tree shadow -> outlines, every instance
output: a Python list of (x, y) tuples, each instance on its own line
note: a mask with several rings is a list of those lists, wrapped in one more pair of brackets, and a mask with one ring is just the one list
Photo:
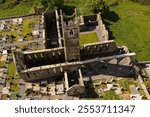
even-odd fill
[(106, 19), (103, 19), (103, 23), (105, 24), (106, 28), (107, 29), (109, 33), (108, 32), (109, 36), (109, 40), (114, 40), (115, 38), (113, 34), (113, 31), (111, 31), (110, 26), (113, 24), (109, 23), (111, 22)]
[(103, 5), (102, 18), (103, 16), (103, 21), (106, 27), (109, 32), (110, 41), (111, 40), (116, 38), (113, 36), (113, 33), (110, 29), (110, 25), (111, 27), (112, 23), (119, 21), (120, 19), (119, 15), (114, 11), (111, 11), (109, 7), (105, 4)]
[(109, 21), (114, 22), (116, 22), (120, 19), (118, 14), (114, 11), (111, 11), (109, 7), (108, 6), (104, 4), (103, 7), (103, 12), (102, 13), (103, 17)]
[(74, 13), (74, 9), (77, 7), (74, 6), (64, 5), (62, 11), (67, 15), (72, 15)]

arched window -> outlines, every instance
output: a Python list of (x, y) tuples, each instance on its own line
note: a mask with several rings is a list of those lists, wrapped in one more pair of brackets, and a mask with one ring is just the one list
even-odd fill
[(71, 30), (70, 33), (70, 35), (73, 35), (73, 30)]

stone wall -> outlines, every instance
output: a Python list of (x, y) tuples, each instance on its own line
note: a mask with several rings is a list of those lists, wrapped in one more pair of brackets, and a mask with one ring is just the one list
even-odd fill
[(26, 65), (24, 64), (24, 60), (25, 60), (23, 56), (24, 55), (19, 52), (14, 52), (13, 55), (14, 59), (17, 72), (18, 73), (25, 69), (26, 69)]
[(101, 43), (99, 42), (88, 44), (84, 45), (82, 49), (81, 47), (81, 57), (82, 59), (86, 59), (90, 57), (103, 56), (107, 55), (109, 53), (116, 52), (118, 49), (116, 45), (115, 41), (111, 40), (113, 41), (106, 41)]
[[(50, 80), (55, 78), (57, 77), (61, 77), (61, 79), (64, 75), (64, 72), (67, 72), (69, 74), (73, 72), (74, 71), (76, 71), (84, 65), (97, 62), (106, 62), (106, 63), (111, 60), (115, 58), (116, 60), (117, 58), (118, 62), (124, 58), (126, 57), (130, 57), (135, 56), (135, 53), (128, 53), (126, 54), (115, 55), (104, 57), (100, 57), (99, 59), (99, 57), (92, 59), (88, 59), (83, 61), (77, 62), (71, 62), (55, 64), (51, 65), (47, 65), (43, 66), (35, 67), (24, 70), (21, 71), (20, 74), (23, 79), (27, 81), (32, 81), (48, 79)], [(71, 76), (70, 78), (72, 78)]]
[(59, 46), (58, 43), (58, 34), (57, 30), (58, 32), (57, 28), (56, 15), (55, 11), (52, 11), (50, 10), (44, 13), (45, 27), (45, 45), (47, 49), (54, 48)]
[(98, 26), (99, 30), (102, 34), (103, 41), (104, 40), (106, 41), (109, 40), (109, 36), (108, 31), (105, 26), (105, 25), (102, 20), (100, 13), (98, 15), (97, 13)]
[(67, 71), (69, 73), (73, 71), (78, 71), (76, 70), (82, 66), (79, 63), (75, 62), (71, 63), (65, 63), (59, 64), (49, 65), (37, 67), (32, 68), (21, 71), (20, 74), (23, 79), (27, 81), (32, 81), (44, 79), (50, 79), (60, 76), (62, 77), (64, 75), (64, 71)]
[(97, 15), (89, 15), (85, 16), (80, 16), (80, 32), (87, 31), (89, 27), (94, 27), (98, 25)]
[(108, 32), (102, 20), (101, 15), (100, 13), (99, 13), (95, 15), (81, 16), (80, 17), (80, 32), (88, 31), (89, 30), (93, 27), (94, 28), (99, 28), (97, 29), (101, 32), (102, 36), (103, 39), (101, 40), (105, 40), (105, 41), (109, 39)]
[(31, 51), (27, 52), (18, 52), (14, 53), (16, 61), (16, 63), (18, 66), (20, 70), (18, 71), (23, 70), (28, 68), (35, 67), (45, 65), (55, 64), (57, 63), (61, 63), (62, 61), (62, 64), (65, 60), (64, 53), (64, 48), (56, 48), (54, 49), (48, 49), (35, 51), (29, 52)]

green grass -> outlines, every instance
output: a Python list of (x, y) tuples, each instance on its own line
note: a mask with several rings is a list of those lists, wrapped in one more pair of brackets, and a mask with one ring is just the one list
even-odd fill
[[(119, 17), (120, 18), (117, 22), (113, 22), (106, 20), (107, 21), (111, 24), (110, 26), (110, 30), (112, 31), (116, 41), (118, 44), (119, 45), (124, 45), (128, 46), (129, 49), (137, 54), (137, 58), (140, 62), (141, 59), (142, 61), (145, 60), (145, 61), (150, 60), (150, 35), (149, 37), (150, 31), (150, 27), (149, 29), (150, 23), (150, 6), (146, 5), (142, 5), (137, 3), (131, 2), (130, 0), (126, 0), (126, 2), (119, 2), (118, 5), (111, 6), (110, 9), (110, 10), (115, 12)], [(114, 3), (114, 1), (118, 1), (116, 0), (106, 0), (106, 2), (110, 5)]]
[(97, 80), (92, 80), (92, 83), (100, 83), (101, 80), (99, 79), (95, 79)]
[(12, 35), (16, 38), (13, 39), (9, 39), (10, 41), (14, 41), (13, 42), (18, 40), (19, 36), (15, 31), (0, 31), (0, 35), (3, 35), (4, 34), (10, 37)]
[(134, 85), (138, 86), (137, 85), (133, 80), (133, 79), (124, 78), (118, 81), (118, 82), (121, 88), (122, 87), (124, 90), (129, 91), (130, 91), (130, 90), (129, 86), (134, 84)]
[[(25, 40), (25, 41), (32, 40), (32, 36), (28, 35), (28, 34), (32, 33), (33, 29), (32, 26), (36, 25), (34, 24), (39, 24), (40, 20), (40, 19), (37, 15), (37, 18), (31, 18), (33, 19), (25, 18), (24, 18), (22, 27), (22, 31), (20, 35), (26, 37)], [(36, 22), (35, 23), (35, 21), (36, 21)]]
[(97, 34), (98, 33), (89, 33), (85, 34), (80, 34), (80, 42), (79, 40), (80, 44), (81, 45), (82, 45), (90, 43), (98, 42), (99, 40)]
[(147, 78), (146, 77), (144, 81), (146, 88), (150, 88), (150, 80)]
[(25, 15), (31, 12), (32, 11), (32, 7), (30, 6), (22, 5), (18, 5), (10, 9), (0, 10), (0, 17), (7, 17), (14, 16)]
[(29, 26), (30, 23), (34, 23), (33, 22), (32, 20), (28, 18), (24, 18), (23, 22), (22, 31), (21, 35), (26, 35), (26, 33), (28, 33), (32, 32), (32, 28), (30, 27)]
[(17, 100), (16, 94), (14, 93), (13, 92), (10, 96), (10, 100)]
[(17, 92), (19, 89), (18, 85), (14, 84), (13, 83), (10, 87), (10, 90), (13, 92)]
[(70, 6), (76, 6), (78, 13), (79, 15), (83, 14), (81, 15), (85, 14), (84, 15), (90, 14), (94, 14), (93, 13), (91, 5), (91, 1), (93, 0), (65, 0), (65, 5)]
[(30, 13), (33, 13), (34, 11), (33, 7), (34, 5), (39, 6), (41, 6), (40, 2), (38, 1), (40, 0), (33, 0), (26, 3), (23, 3), (23, 2), (19, 4), (9, 8), (10, 9), (6, 8), (8, 9), (5, 9), (2, 7), (1, 6), (5, 6), (4, 5), (0, 5), (0, 12), (0, 18), (5, 17), (15, 16), (26, 15)]
[(20, 49), (22, 49), (28, 45), (26, 44), (22, 44), (15, 46)]
[[(12, 6), (8, 9), (9, 8), (5, 9), (2, 7), (1, 6), (5, 6), (4, 5), (0, 5), (0, 13), (0, 17), (16, 16), (30, 14), (28, 13), (33, 13), (34, 11), (33, 6), (35, 5), (40, 7), (42, 6), (40, 2), (38, 1), (40, 0), (33, 0), (26, 3), (23, 3), (23, 2), (19, 4), (12, 7)], [(66, 11), (72, 10), (74, 7), (75, 5), (77, 8), (78, 14), (83, 14), (85, 15), (91, 13), (89, 14), (93, 14), (91, 4), (91, 0), (65, 0), (65, 4), (66, 6), (70, 5), (69, 6)]]
[(8, 75), (11, 76), (15, 76), (16, 72), (14, 63), (10, 62), (12, 63), (9, 63), (8, 68)]
[(114, 93), (116, 92), (112, 90), (109, 91), (107, 91), (102, 94), (103, 99), (102, 97), (102, 99), (107, 100), (120, 100), (120, 97)]
[(5, 65), (5, 61), (0, 61), (0, 67), (3, 67)]

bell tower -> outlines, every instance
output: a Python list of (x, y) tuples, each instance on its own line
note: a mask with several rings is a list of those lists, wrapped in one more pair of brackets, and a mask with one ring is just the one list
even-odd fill
[(76, 11), (75, 9), (75, 13), (73, 15), (69, 16), (63, 15), (61, 11), (61, 17), (62, 17), (61, 19), (63, 30), (64, 45), (65, 49), (65, 59), (67, 62), (78, 61), (80, 60), (80, 52), (79, 37), (79, 23)]

